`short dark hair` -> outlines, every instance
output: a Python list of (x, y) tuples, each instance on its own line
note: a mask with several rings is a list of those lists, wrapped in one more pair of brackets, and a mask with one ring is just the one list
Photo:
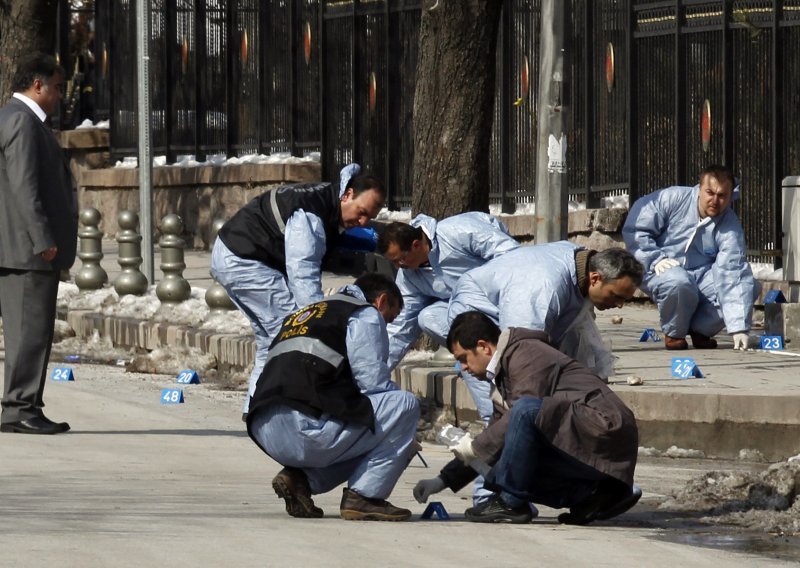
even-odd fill
[(621, 248), (611, 248), (606, 250), (597, 252), (589, 258), (588, 265), (589, 272), (597, 272), (604, 282), (610, 282), (626, 276), (630, 277), (633, 283), (637, 286), (641, 284), (643, 276), (643, 267), (633, 254), (626, 250)]
[(379, 254), (384, 255), (388, 250), (390, 245), (394, 243), (404, 252), (411, 249), (413, 241), (422, 239), (423, 235), (422, 227), (415, 227), (406, 223), (398, 222), (392, 222), (385, 227), (379, 237), (377, 248)]
[(14, 76), (12, 82), (12, 88), (13, 92), (23, 92), (32, 86), (36, 78), (43, 82), (50, 79), (56, 74), (65, 75), (64, 69), (60, 66), (55, 58), (51, 55), (39, 52), (22, 56), (19, 62)]
[(720, 183), (729, 182), (733, 191), (737, 184), (733, 172), (728, 167), (717, 164), (712, 164), (703, 169), (700, 175), (700, 182), (707, 175), (708, 175), (714, 178)]
[(353, 177), (347, 182), (346, 189), (353, 189), (353, 197), (356, 197), (365, 191), (374, 190), (381, 196), (381, 200), (385, 202), (387, 194), (384, 183), (377, 177), (370, 175), (358, 175)]
[(364, 294), (367, 301), (371, 303), (375, 301), (380, 295), (385, 293), (389, 295), (390, 299), (402, 310), (403, 304), (402, 294), (394, 281), (386, 275), (375, 272), (371, 273), (366, 273), (360, 276), (355, 280), (354, 284), (361, 289)]
[(460, 314), (455, 318), (450, 328), (447, 338), (447, 343), (448, 349), (452, 352), (454, 343), (458, 342), (463, 349), (475, 349), (479, 340), (485, 341), (496, 345), (500, 335), (500, 328), (495, 324), (493, 320), (483, 313), (478, 311), (469, 311)]

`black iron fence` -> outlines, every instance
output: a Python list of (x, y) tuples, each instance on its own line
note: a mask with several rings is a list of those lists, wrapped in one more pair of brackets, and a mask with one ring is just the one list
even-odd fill
[[(694, 184), (700, 170), (709, 163), (727, 163), (741, 176), (743, 192), (737, 207), (754, 260), (772, 260), (780, 250), (780, 180), (786, 175), (800, 173), (800, 124), (790, 120), (800, 105), (800, 59), (794, 56), (800, 46), (800, 0), (680, 0), (652, 2), (637, 0), (569, 0), (567, 101), (568, 123), (568, 181), (571, 198), (598, 207), (603, 197), (628, 194), (632, 199), (669, 184)], [(151, 36), (154, 150), (173, 160), (182, 153), (196, 155), (289, 152), (295, 156), (320, 151), (324, 176), (332, 179), (343, 164), (356, 160), (388, 182), (391, 208), (410, 205), (413, 161), (412, 114), (417, 62), (417, 36), (422, 7), (419, 0), (153, 0)], [(498, 68), (490, 162), (490, 200), (508, 211), (533, 200), (536, 162), (536, 101), (539, 61), (540, 0), (505, 0), (497, 53)], [(136, 154), (135, 1), (63, 2), (74, 10), (62, 19), (73, 23), (91, 7), (96, 21), (88, 51), (95, 53), (91, 66), (80, 63), (95, 85), (90, 119), (110, 117), (112, 152), (118, 156)], [(78, 50), (62, 49), (69, 70), (80, 57)], [(73, 39), (63, 30), (64, 46)]]

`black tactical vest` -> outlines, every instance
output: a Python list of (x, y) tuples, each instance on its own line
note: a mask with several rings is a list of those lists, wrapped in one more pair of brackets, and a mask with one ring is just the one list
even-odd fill
[(340, 203), (337, 187), (329, 183), (318, 183), (314, 184), (293, 184), (272, 189), (253, 199), (224, 224), (218, 235), (231, 252), (242, 258), (260, 261), (286, 275), (285, 241), (284, 237), (286, 223), (293, 213), (299, 209), (317, 216), (322, 220), (326, 232), (327, 253), (331, 250), (338, 237), (340, 221)]
[(361, 393), (353, 378), (347, 355), (346, 337), (348, 320), (354, 311), (371, 304), (348, 295), (338, 294), (323, 301), (312, 304), (293, 313), (286, 317), (277, 336), (271, 346), (266, 363), (250, 401), (248, 417), (248, 431), (252, 419), (258, 411), (274, 404), (284, 404), (314, 418), (327, 414), (346, 423), (352, 423), (374, 428), (374, 413), (369, 399)]

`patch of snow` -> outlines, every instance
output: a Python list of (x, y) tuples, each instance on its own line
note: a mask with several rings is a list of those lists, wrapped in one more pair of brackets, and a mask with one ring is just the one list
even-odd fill
[(84, 119), (79, 125), (75, 127), (75, 130), (94, 128), (99, 129), (108, 129), (110, 125), (109, 120), (98, 121), (97, 123), (93, 123), (90, 119)]
[[(203, 166), (217, 166), (221, 167), (233, 165), (252, 164), (287, 164), (320, 163), (320, 152), (311, 152), (301, 157), (293, 156), (288, 152), (278, 152), (269, 155), (259, 154), (252, 154), (227, 158), (224, 154), (208, 155), (205, 162), (199, 162), (194, 155), (180, 155), (175, 163), (167, 164), (166, 156), (154, 156), (153, 161), (153, 167), (187, 167), (191, 168)], [(114, 168), (138, 168), (138, 157), (126, 157), (116, 163)]]
[(705, 458), (705, 453), (699, 450), (691, 449), (683, 449), (673, 445), (662, 454), (667, 457), (674, 458)]

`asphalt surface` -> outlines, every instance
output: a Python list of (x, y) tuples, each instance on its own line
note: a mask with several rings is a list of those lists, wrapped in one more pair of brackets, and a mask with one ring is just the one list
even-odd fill
[[(327, 515), (318, 521), (289, 518), (269, 483), (280, 468), (247, 438), (239, 418), (241, 393), (220, 390), (209, 384), (184, 386), (184, 404), (161, 405), (161, 388), (175, 387), (175, 376), (128, 374), (120, 367), (74, 364), (75, 382), (48, 381), (45, 392), (46, 412), (54, 420), (69, 420), (73, 430), (55, 437), (0, 433), (0, 566), (118, 567), (167, 566), (457, 566), (667, 566), (788, 566), (796, 549), (780, 540), (697, 524), (691, 517), (655, 508), (668, 494), (690, 477), (720, 464), (690, 460), (643, 459), (636, 473), (646, 495), (637, 507), (619, 519), (587, 527), (564, 527), (555, 521), (556, 512), (542, 507), (540, 519), (526, 526), (480, 525), (464, 521), (463, 510), (469, 506), (469, 489), (455, 495), (447, 490), (436, 497), (453, 517), (450, 521), (420, 521), (423, 506), (415, 503), (410, 492), (417, 480), (433, 476), (451, 456), (444, 447), (426, 444), (423, 452), (429, 468), (416, 458), (400, 479), (390, 500), (415, 512), (414, 520), (404, 523), (345, 522), (338, 517), (339, 489), (315, 498)], [(758, 468), (764, 465), (730, 462), (728, 468)]]
[[(698, 522), (697, 516), (658, 508), (668, 495), (687, 480), (710, 469), (764, 469), (764, 463), (656, 458), (640, 458), (636, 481), (645, 489), (641, 504), (620, 518), (587, 527), (567, 527), (556, 523), (557, 511), (541, 508), (541, 517), (528, 526), (478, 525), (464, 521), (463, 512), (470, 504), (468, 489), (456, 495), (446, 491), (436, 497), (453, 517), (451, 521), (423, 521), (418, 518), (425, 507), (414, 502), (410, 491), (419, 479), (434, 476), (451, 456), (444, 447), (426, 444), (423, 452), (429, 468), (416, 458), (401, 478), (390, 500), (415, 512), (411, 523), (349, 523), (338, 518), (339, 489), (315, 499), (327, 514), (320, 520), (290, 519), (271, 488), (271, 478), (281, 469), (249, 440), (239, 419), (243, 392), (222, 390), (210, 384), (184, 386), (185, 404), (160, 405), (161, 388), (176, 387), (174, 376), (134, 374), (117, 367), (71, 364), (77, 380), (67, 383), (48, 381), (44, 394), (49, 418), (71, 422), (72, 432), (50, 437), (0, 433), (0, 567), (38, 566), (91, 567), (120, 566), (407, 566), (527, 566), (539, 563), (554, 566), (763, 566), (796, 565), (800, 548), (795, 540)], [(762, 421), (776, 420), (777, 401), (787, 401), (785, 413), (797, 408), (799, 358), (788, 353), (734, 352), (726, 336), (717, 351), (691, 352), (706, 378), (681, 380), (670, 377), (672, 355), (659, 343), (637, 341), (644, 327), (657, 327), (657, 313), (649, 307), (635, 306), (598, 314), (598, 326), (618, 357), (614, 387), (640, 403), (639, 412), (676, 414), (681, 408), (688, 414), (729, 412), (730, 401), (746, 401), (745, 410)], [(192, 286), (207, 287), (211, 282), (208, 276), (208, 253), (189, 252), (185, 274)], [(119, 269), (112, 253), (117, 244), (105, 240), (103, 264), (112, 281)], [(336, 287), (353, 279), (325, 273), (325, 286)], [(642, 386), (627, 386), (628, 376), (642, 377)], [(611, 323), (614, 315), (624, 316), (621, 324)], [(707, 401), (692, 408), (690, 400)], [(677, 400), (670, 408), (664, 401)]]

